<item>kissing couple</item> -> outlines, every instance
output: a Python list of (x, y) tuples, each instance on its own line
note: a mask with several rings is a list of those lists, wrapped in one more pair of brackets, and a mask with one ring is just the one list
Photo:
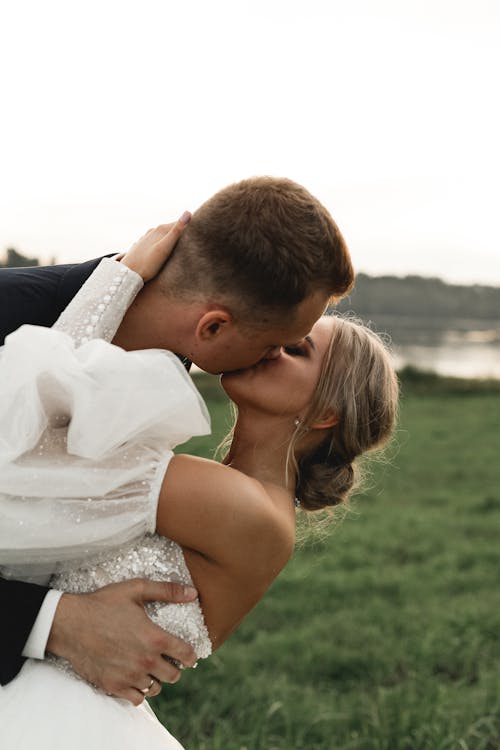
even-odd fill
[[(399, 388), (390, 355), (374, 332), (356, 322), (323, 312), (352, 288), (354, 276), (348, 249), (328, 211), (307, 190), (290, 180), (260, 177), (230, 185), (176, 223), (151, 229), (126, 254), (75, 265), (2, 270), (0, 276), (0, 362), (0, 595), (2, 603), (0, 669), (0, 745), (18, 750), (68, 748), (75, 750), (174, 749), (182, 746), (157, 720), (143, 697), (158, 695), (162, 682), (176, 682), (181, 672), (219, 647), (267, 590), (293, 553), (297, 512), (313, 513), (345, 502), (354, 486), (359, 457), (384, 446), (394, 429)], [(208, 411), (186, 371), (191, 361), (210, 373), (221, 373), (221, 385), (237, 409), (230, 447), (222, 463), (172, 452), (175, 446), (210, 430)]]

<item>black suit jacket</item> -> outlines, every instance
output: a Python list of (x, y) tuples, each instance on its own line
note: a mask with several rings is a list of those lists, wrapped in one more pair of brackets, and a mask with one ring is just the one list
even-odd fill
[[(26, 323), (47, 326), (52, 326), (61, 313), (89, 276), (99, 262), (100, 258), (80, 264), (74, 264), (39, 267), (0, 269), (0, 345), (9, 333)], [(17, 674), (24, 662), (21, 653), (48, 589), (40, 586), (0, 578), (0, 684), (6, 684)]]

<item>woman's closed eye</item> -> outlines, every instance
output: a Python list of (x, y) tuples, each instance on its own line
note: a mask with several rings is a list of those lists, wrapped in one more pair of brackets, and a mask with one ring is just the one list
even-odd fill
[(291, 345), (283, 347), (285, 352), (291, 356), (306, 356), (307, 353), (305, 349), (302, 345)]

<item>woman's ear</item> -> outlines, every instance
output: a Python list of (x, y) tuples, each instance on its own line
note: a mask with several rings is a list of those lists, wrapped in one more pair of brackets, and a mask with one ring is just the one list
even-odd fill
[(204, 313), (200, 318), (196, 326), (195, 337), (205, 343), (214, 339), (220, 335), (232, 320), (231, 314), (222, 308), (218, 308)]
[(310, 429), (326, 429), (334, 426), (338, 424), (339, 420), (338, 415), (333, 412), (330, 412), (322, 418), (311, 425)]

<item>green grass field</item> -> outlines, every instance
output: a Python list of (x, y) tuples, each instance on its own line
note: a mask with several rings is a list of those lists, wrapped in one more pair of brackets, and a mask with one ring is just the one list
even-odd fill
[[(375, 467), (369, 488), (352, 503), (352, 512), (326, 536), (313, 539), (297, 550), (291, 563), (239, 630), (212, 658), (185, 674), (178, 685), (164, 688), (163, 695), (154, 702), (155, 710), (170, 730), (190, 750), (491, 750), (500, 748), (500, 558), (498, 544), (500, 524), (500, 385), (427, 378), (409, 370), (404, 377), (400, 427), (389, 465)], [(214, 437), (192, 441), (189, 451), (209, 456), (228, 423), (227, 410), (213, 379), (198, 379), (214, 417)]]

